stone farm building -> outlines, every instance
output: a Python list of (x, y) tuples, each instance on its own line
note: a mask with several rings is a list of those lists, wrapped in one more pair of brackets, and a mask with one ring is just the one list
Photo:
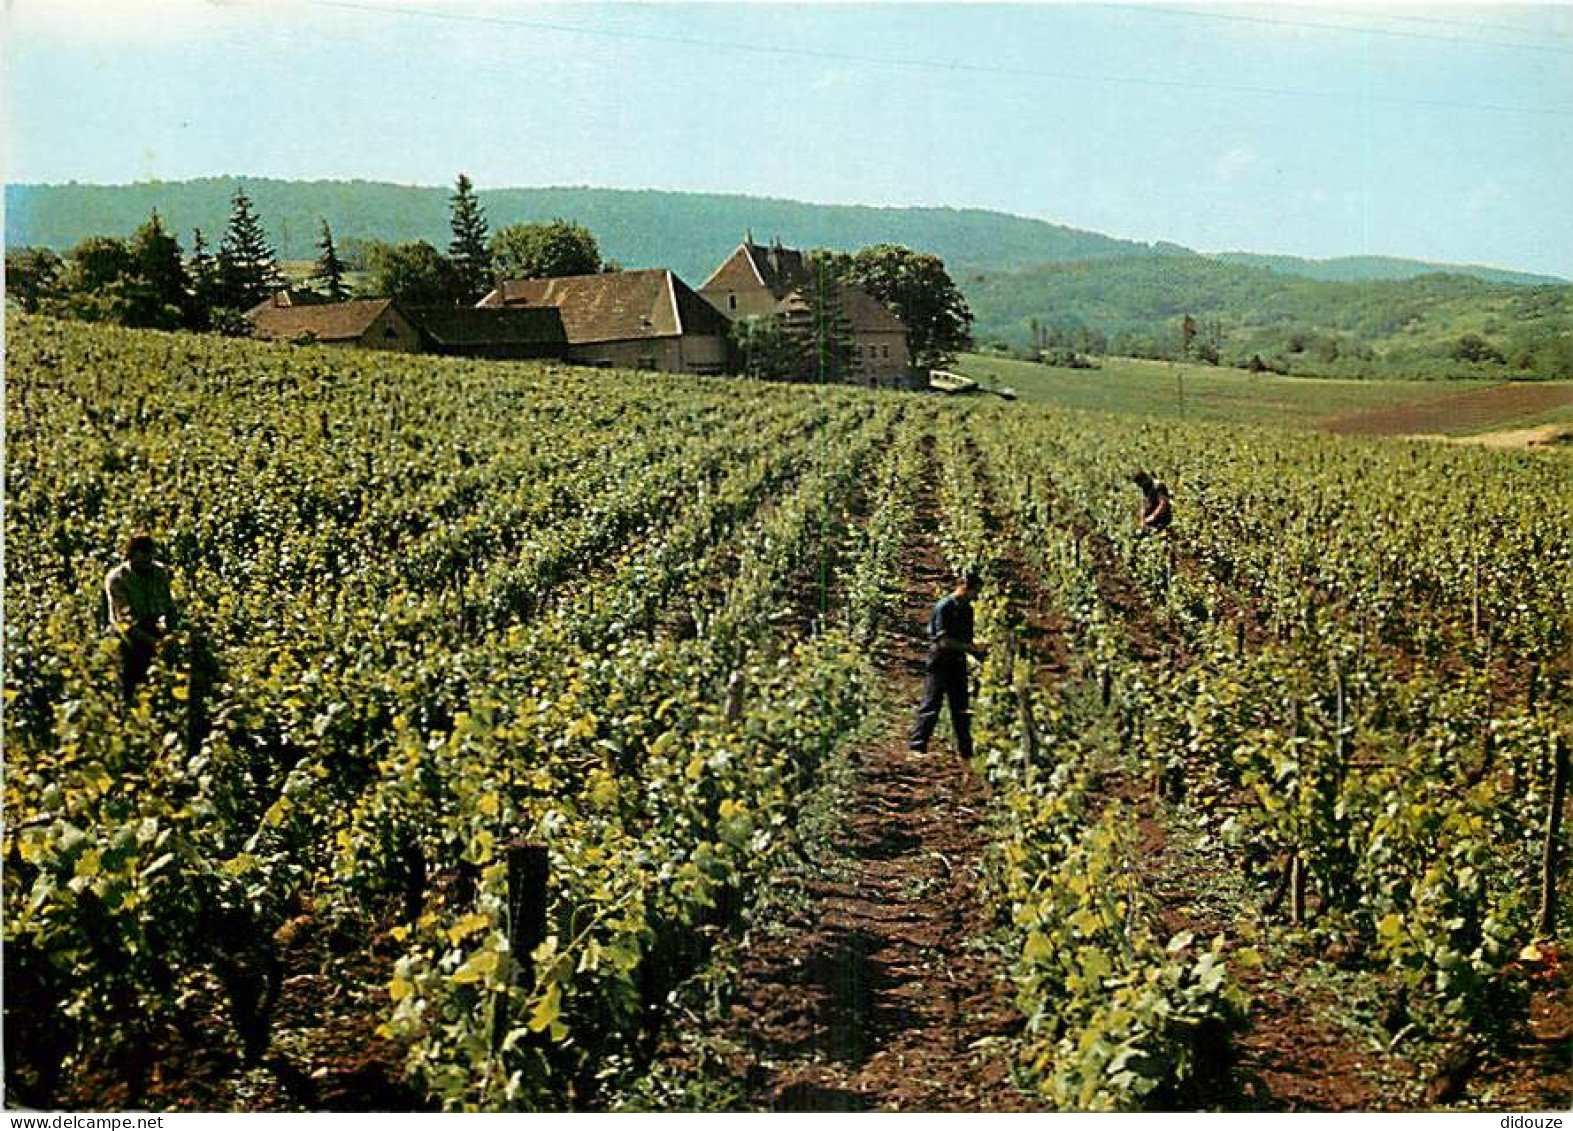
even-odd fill
[[(812, 316), (803, 290), (810, 284), (811, 274), (801, 251), (775, 243), (768, 247), (760, 246), (747, 237), (698, 290), (700, 295), (729, 319), (776, 318), (790, 328)], [(839, 309), (850, 330), (852, 379), (880, 387), (910, 387), (912, 380), (906, 328), (901, 320), (876, 299), (854, 285), (838, 286)]]
[(287, 292), (281, 292), (246, 312), (256, 339), (269, 341), (312, 342), (327, 345), (418, 353), (422, 346), (420, 333), (390, 298), (302, 304)]
[(726, 370), (728, 358), (728, 321), (669, 270), (650, 269), (577, 276), (503, 281), (477, 304), (483, 308), (521, 309), (556, 308), (567, 338), (566, 360), (578, 364), (682, 373), (720, 373)]

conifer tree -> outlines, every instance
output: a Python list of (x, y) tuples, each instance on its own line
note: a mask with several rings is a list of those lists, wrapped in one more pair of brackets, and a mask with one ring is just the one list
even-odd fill
[(165, 230), (158, 212), (154, 210), (147, 221), (134, 234), (130, 246), (139, 304), (145, 308), (140, 314), (137, 324), (167, 326), (190, 323), (192, 310), (190, 279), (184, 265), (182, 252), (177, 239)]
[(322, 237), (317, 246), (322, 253), (316, 261), (312, 279), (326, 282), (326, 293), (330, 301), (337, 302), (344, 301), (348, 296), (348, 291), (344, 283), (345, 267), (337, 252), (330, 227), (327, 221), (322, 219)]
[(193, 249), (188, 270), (192, 285), (193, 301), (193, 327), (199, 329), (208, 329), (212, 324), (212, 312), (215, 307), (222, 305), (222, 298), (218, 264), (200, 229), (193, 228)]
[(492, 261), (488, 246), (488, 226), (468, 177), (461, 172), (458, 177), (455, 195), (450, 198), (451, 213), (450, 226), (452, 234), (448, 254), (455, 286), (455, 299), (459, 304), (469, 305), (479, 300), (492, 286)]
[(237, 188), (233, 201), (231, 216), (217, 257), (220, 286), (224, 305), (243, 311), (264, 300), (283, 285), (283, 277), (279, 269), (276, 256), (253, 210), (253, 205), (243, 188)]

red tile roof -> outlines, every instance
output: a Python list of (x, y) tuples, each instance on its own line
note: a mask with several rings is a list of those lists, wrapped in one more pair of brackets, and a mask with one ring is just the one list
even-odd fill
[(392, 300), (384, 298), (305, 306), (300, 305), (284, 306), (262, 304), (248, 312), (256, 338), (275, 340), (290, 340), (310, 334), (320, 341), (341, 341), (359, 339), (392, 304)]

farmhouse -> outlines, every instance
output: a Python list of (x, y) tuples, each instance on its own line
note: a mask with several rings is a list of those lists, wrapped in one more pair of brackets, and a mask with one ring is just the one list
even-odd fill
[(560, 312), (552, 307), (481, 308), (471, 307), (411, 307), (403, 310), (419, 332), (424, 351), (441, 355), (493, 359), (563, 359), (569, 343)]
[[(755, 244), (747, 237), (702, 285), (698, 293), (727, 318), (776, 318), (789, 328), (803, 325), (813, 316), (805, 291), (812, 277), (801, 251), (774, 243), (769, 248)], [(835, 296), (842, 316), (850, 326), (851, 362), (853, 377), (871, 385), (907, 387), (911, 382), (906, 326), (880, 302), (858, 286), (840, 285)]]
[(356, 300), (337, 303), (302, 305), (281, 294), (249, 310), (246, 315), (252, 325), (254, 337), (261, 340), (321, 343), (327, 345), (410, 352), (418, 352), (422, 344), (418, 330), (390, 299)]
[(719, 373), (725, 371), (728, 354), (728, 321), (669, 270), (653, 269), (589, 275), (523, 280), (505, 280), (479, 301), (479, 308), (526, 309), (554, 308), (559, 314), (567, 342), (566, 360), (580, 364), (684, 373)]

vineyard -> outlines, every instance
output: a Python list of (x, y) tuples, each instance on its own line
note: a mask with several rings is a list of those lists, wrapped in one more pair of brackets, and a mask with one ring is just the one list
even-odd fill
[[(4, 934), (6, 1097), (10, 1106), (173, 1110), (1044, 1109), (1563, 1109), (1573, 1100), (1565, 786), (1573, 716), (1573, 458), (859, 391), (258, 345), (16, 317), (6, 339)], [(972, 766), (939, 736), (923, 759), (905, 751), (929, 608), (959, 566), (982, 569)], [(135, 699), (122, 701), (102, 582), (134, 527), (156, 535), (183, 617)], [(1131, 471), (1153, 468), (1174, 490), (1178, 519), (1167, 537), (1138, 538)]]

